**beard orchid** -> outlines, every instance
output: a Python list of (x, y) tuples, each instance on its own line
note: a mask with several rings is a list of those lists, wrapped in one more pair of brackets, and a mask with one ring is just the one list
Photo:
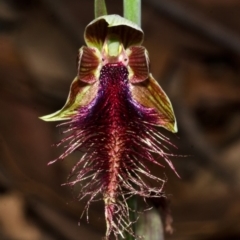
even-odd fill
[[(83, 154), (72, 170), (67, 184), (73, 186), (78, 183), (82, 187), (78, 199), (88, 198), (86, 209), (88, 210), (89, 204), (100, 197), (105, 203), (106, 238), (107, 240), (112, 232), (116, 235), (122, 235), (124, 231), (130, 231), (129, 209), (127, 203), (127, 199), (135, 194), (145, 198), (162, 196), (162, 188), (165, 180), (152, 175), (145, 163), (149, 162), (161, 166), (165, 160), (175, 172), (165, 145), (170, 143), (168, 138), (159, 132), (158, 127), (162, 127), (172, 132), (177, 132), (177, 126), (172, 106), (170, 100), (149, 71), (149, 59), (147, 50), (141, 45), (144, 33), (138, 25), (117, 15), (105, 15), (97, 18), (86, 27), (84, 36), (86, 45), (79, 50), (77, 75), (72, 83), (67, 101), (62, 109), (52, 114), (42, 117), (46, 121), (65, 121), (60, 125), (66, 127), (68, 135), (59, 144), (66, 144), (66, 150), (58, 159), (54, 160), (50, 164), (65, 157), (76, 150), (80, 150)], [(155, 180), (159, 187), (154, 187), (149, 184), (147, 179)]]

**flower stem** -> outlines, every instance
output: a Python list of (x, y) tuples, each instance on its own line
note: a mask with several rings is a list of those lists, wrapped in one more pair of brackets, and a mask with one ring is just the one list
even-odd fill
[(106, 7), (105, 0), (95, 0), (94, 3), (94, 10), (95, 18), (97, 18), (104, 15), (107, 15), (107, 9)]
[[(130, 212), (130, 221), (134, 222), (136, 221), (137, 217), (136, 215), (137, 207), (137, 198), (136, 196), (132, 196), (128, 201), (128, 206), (133, 210), (131, 211)], [(132, 229), (135, 235), (136, 232), (135, 225), (135, 223), (132, 225)], [(127, 239), (128, 240), (135, 240), (135, 236), (134, 238), (131, 234)]]
[[(137, 218), (136, 214), (137, 208), (137, 197), (135, 196), (133, 196), (127, 200), (127, 203), (129, 210), (130, 208), (129, 213), (129, 218), (131, 222), (134, 222), (131, 227), (132, 232), (135, 234), (136, 232), (135, 226), (135, 222)], [(126, 230), (124, 234), (125, 235), (125, 239), (128, 240), (135, 240), (135, 237), (128, 232)]]
[(141, 26), (141, 0), (123, 0), (124, 2), (124, 17), (129, 20), (137, 24), (139, 25), (137, 26)]

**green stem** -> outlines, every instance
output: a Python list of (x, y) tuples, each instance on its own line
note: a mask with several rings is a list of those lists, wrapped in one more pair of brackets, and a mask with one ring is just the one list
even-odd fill
[(105, 0), (95, 0), (94, 3), (94, 10), (95, 18), (97, 18), (104, 15), (107, 15), (107, 9), (106, 7)]
[[(128, 200), (127, 201), (128, 207), (133, 211), (129, 211), (129, 213), (130, 221), (134, 222), (136, 221), (137, 217), (137, 213), (136, 215), (137, 209), (137, 198), (138, 197), (134, 196), (132, 197)], [(135, 240), (135, 238), (131, 235), (128, 233), (127, 232), (128, 236), (126, 236), (126, 239), (129, 240)], [(132, 226), (132, 230), (135, 234), (136, 232), (136, 230), (135, 223)]]
[[(127, 204), (130, 210), (129, 211), (129, 217), (131, 222), (135, 222), (136, 221), (137, 217), (136, 210), (137, 212), (137, 197), (135, 196), (133, 196), (127, 200)], [(129, 234), (126, 230), (124, 234), (125, 236), (125, 240), (135, 240), (135, 237), (130, 234)], [(135, 227), (135, 223), (131, 226), (131, 227), (134, 234), (136, 233)]]
[(141, 0), (123, 0), (124, 2), (124, 17), (129, 20), (135, 23), (139, 26), (141, 26)]

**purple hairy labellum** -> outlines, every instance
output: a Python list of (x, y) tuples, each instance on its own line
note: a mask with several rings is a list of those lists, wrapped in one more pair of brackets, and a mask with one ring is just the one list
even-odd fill
[[(107, 228), (106, 233), (106, 240), (112, 233), (123, 236), (123, 231), (130, 231), (129, 210), (126, 201), (130, 197), (136, 194), (145, 198), (152, 197), (161, 197), (164, 180), (151, 174), (145, 163), (150, 162), (160, 166), (165, 162), (175, 171), (169, 158), (171, 154), (167, 152), (166, 144), (170, 144), (169, 140), (159, 132), (158, 127), (162, 127), (172, 132), (177, 132), (176, 121), (170, 100), (149, 72), (149, 59), (147, 51), (141, 44), (143, 40), (143, 32), (137, 25), (117, 15), (106, 15), (96, 19), (87, 26), (85, 32), (85, 39), (87, 46), (82, 47), (79, 51), (78, 66), (78, 73), (72, 84), (66, 104), (62, 109), (52, 114), (41, 118), (46, 121), (66, 121), (60, 125), (65, 126), (69, 135), (60, 142), (60, 144), (66, 143), (66, 151), (56, 160), (50, 162), (50, 164), (65, 157), (74, 151), (79, 150), (84, 153), (80, 159), (73, 168), (67, 185), (73, 186), (78, 183), (81, 187), (79, 200), (88, 196), (87, 211), (90, 203), (101, 195), (105, 205), (105, 216)], [(153, 187), (144, 180), (148, 178), (158, 182), (159, 187)]]

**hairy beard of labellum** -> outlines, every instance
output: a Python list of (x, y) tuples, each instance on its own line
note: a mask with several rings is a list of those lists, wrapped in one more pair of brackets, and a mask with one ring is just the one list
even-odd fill
[[(147, 108), (139, 104), (132, 98), (130, 89), (131, 85), (128, 79), (128, 69), (120, 63), (118, 64), (108, 64), (102, 67), (99, 80), (99, 89), (95, 98), (86, 106), (79, 109), (77, 114), (73, 116), (71, 120), (63, 124), (67, 126), (71, 134), (60, 142), (62, 143), (68, 141), (67, 149), (58, 159), (62, 159), (75, 150), (80, 150), (84, 154), (74, 167), (71, 173), (67, 184), (73, 186), (78, 182), (81, 187), (81, 191), (78, 197), (81, 199), (85, 197), (89, 198), (86, 208), (87, 212), (90, 203), (95, 200), (101, 195), (105, 205), (105, 216), (107, 224), (106, 238), (108, 238), (112, 232), (116, 235), (121, 234), (124, 230), (131, 232), (130, 227), (129, 210), (125, 200), (134, 195), (139, 195), (143, 197), (161, 197), (164, 180), (152, 175), (146, 166), (146, 162), (150, 162), (163, 166), (152, 156), (157, 154), (160, 159), (162, 158), (172, 166), (167, 153), (165, 152), (163, 143), (170, 142), (164, 136), (157, 131), (154, 125), (157, 120), (156, 113), (154, 109)], [(148, 178), (158, 181), (158, 187), (151, 187), (147, 182), (143, 180)]]

